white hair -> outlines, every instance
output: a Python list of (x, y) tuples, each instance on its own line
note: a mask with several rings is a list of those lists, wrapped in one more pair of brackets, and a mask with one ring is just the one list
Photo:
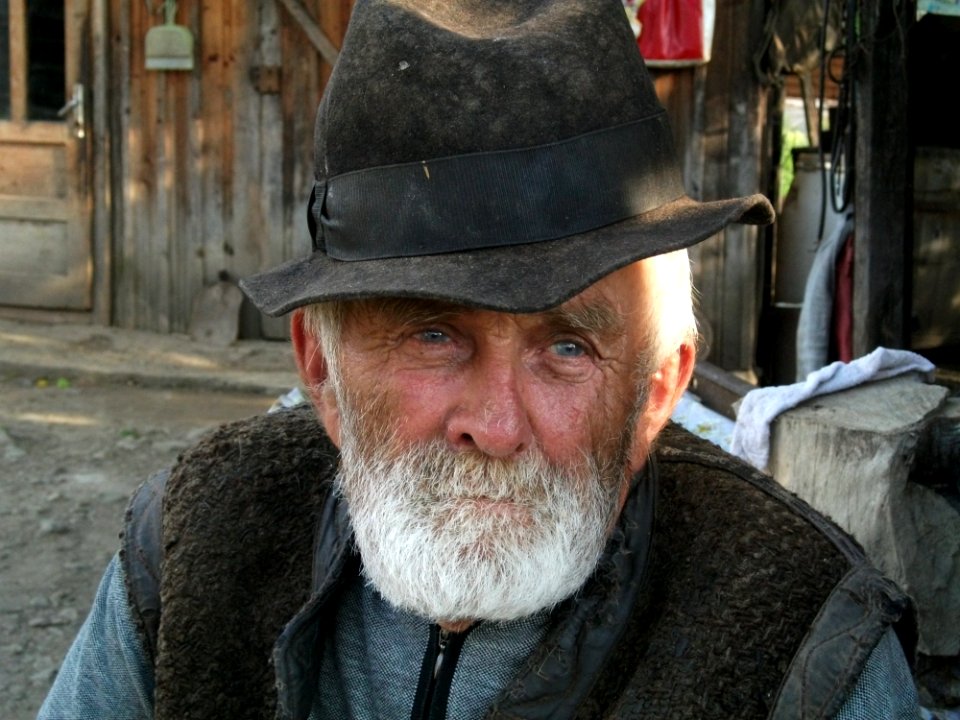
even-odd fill
[(652, 329), (651, 345), (657, 368), (683, 345), (695, 346), (698, 334), (694, 308), (694, 295), (691, 266), (687, 250), (683, 249), (669, 253), (654, 256), (639, 262), (643, 268), (644, 291), (650, 301), (645, 327)]

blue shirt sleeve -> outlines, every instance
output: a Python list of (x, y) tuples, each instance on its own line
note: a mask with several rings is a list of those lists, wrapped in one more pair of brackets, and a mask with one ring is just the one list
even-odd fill
[(92, 609), (69, 650), (38, 716), (38, 720), (150, 720), (153, 716), (154, 679), (152, 666), (148, 659), (130, 611), (121, 563), (116, 555), (108, 565), (97, 592)]
[(869, 656), (859, 679), (834, 720), (916, 720), (920, 717), (919, 697), (906, 658), (893, 630), (889, 628)]

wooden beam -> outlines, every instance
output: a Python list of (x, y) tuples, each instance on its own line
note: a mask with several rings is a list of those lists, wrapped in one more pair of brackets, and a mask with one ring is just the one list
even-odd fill
[(27, 110), (27, 65), (26, 6), (25, 0), (10, 0), (8, 10), (9, 34), (10, 110), (11, 114), (10, 119), (16, 122), (22, 122), (26, 120)]
[(701, 400), (704, 405), (710, 409), (723, 415), (729, 419), (736, 420), (736, 412), (732, 406), (741, 399), (756, 386), (728, 372), (709, 362), (700, 360), (696, 363), (690, 388)]
[(92, 243), (93, 265), (92, 310), (95, 323), (109, 326), (112, 314), (112, 262), (110, 160), (110, 142), (108, 108), (111, 101), (109, 79), (109, 26), (107, 0), (92, 0), (90, 7), (90, 20), (91, 46), (93, 51), (92, 74), (92, 127), (90, 136), (92, 168)]
[(855, 357), (865, 355), (878, 346), (902, 348), (907, 346), (909, 337), (911, 232), (910, 212), (911, 172), (908, 146), (907, 103), (906, 36), (913, 16), (912, 3), (895, 3), (891, 0), (861, 4), (859, 49), (855, 61), (856, 100), (855, 199), (856, 226), (853, 313), (854, 320), (853, 341)]
[(67, 204), (64, 200), (55, 198), (0, 194), (0, 216), (5, 220), (36, 220), (42, 222), (68, 222), (72, 219)]
[(332, 66), (337, 62), (339, 52), (309, 13), (300, 0), (278, 0), (294, 19), (323, 58)]

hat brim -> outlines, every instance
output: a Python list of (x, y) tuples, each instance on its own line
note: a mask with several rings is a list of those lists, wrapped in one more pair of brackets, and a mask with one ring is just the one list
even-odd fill
[(713, 235), (731, 223), (768, 224), (774, 220), (774, 209), (763, 195), (703, 203), (685, 196), (641, 215), (588, 232), (549, 241), (444, 254), (351, 261), (334, 260), (321, 251), (239, 281), (241, 289), (261, 311), (270, 316), (280, 316), (302, 306), (325, 301), (385, 297), (403, 297), (445, 301), (477, 308), (515, 313), (538, 312), (561, 304), (608, 274), (635, 261), (692, 246)]

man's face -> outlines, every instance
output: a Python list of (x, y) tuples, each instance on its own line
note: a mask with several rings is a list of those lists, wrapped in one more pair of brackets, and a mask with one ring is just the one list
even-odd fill
[(641, 267), (636, 264), (609, 276), (558, 308), (540, 313), (515, 315), (420, 301), (369, 301), (348, 306), (331, 384), (314, 394), (322, 418), (342, 453), (341, 490), (347, 500), (367, 575), (390, 601), (436, 620), (503, 619), (524, 615), (556, 603), (576, 591), (590, 573), (625, 497), (631, 476), (642, 464), (649, 442), (644, 391), (652, 374)]

